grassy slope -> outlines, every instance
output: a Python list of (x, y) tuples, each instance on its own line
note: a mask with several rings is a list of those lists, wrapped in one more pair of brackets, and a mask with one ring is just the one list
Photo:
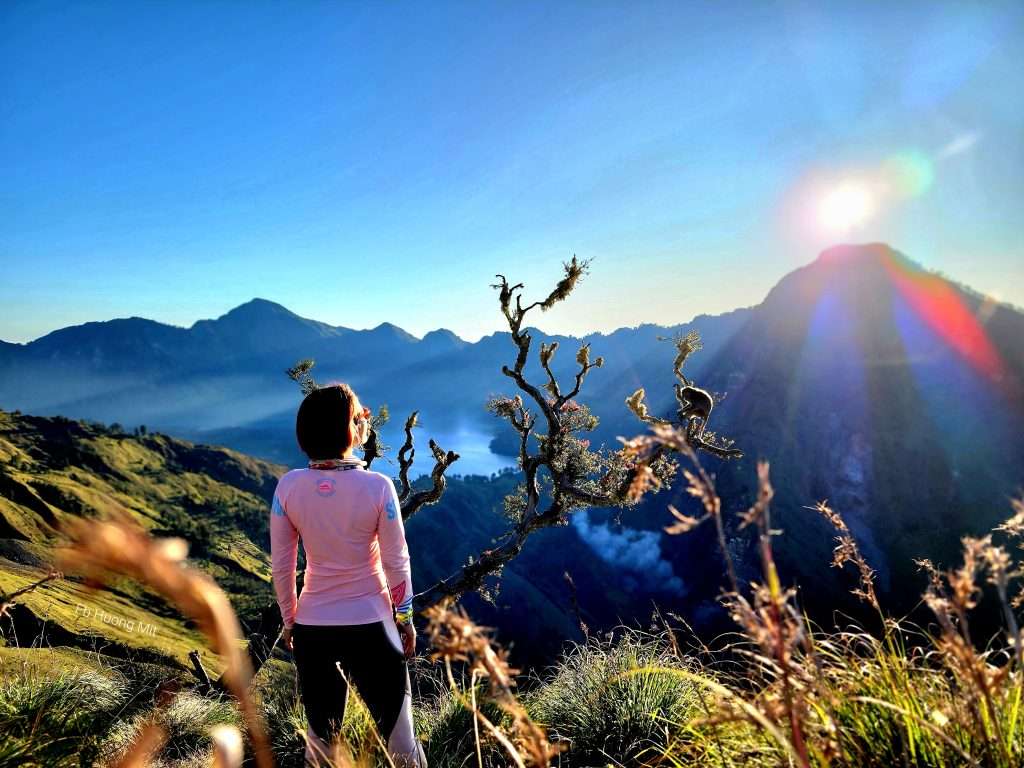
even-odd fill
[[(99, 516), (123, 510), (154, 534), (183, 536), (190, 542), (191, 564), (209, 573), (225, 589), (244, 622), (272, 601), (266, 522), (267, 499), (284, 468), (224, 449), (196, 445), (159, 434), (138, 436), (114, 432), (102, 426), (63, 419), (25, 416), (0, 411), (0, 593), (9, 593), (46, 575), (53, 562), (53, 550), (62, 543), (61, 522), (69, 516)], [(89, 647), (112, 643), (121, 655), (135, 649), (166, 657), (171, 663), (186, 664), (189, 650), (206, 647), (198, 632), (161, 598), (128, 579), (118, 580), (106, 589), (90, 589), (71, 576), (48, 584), (19, 598), (15, 625), (35, 631), (45, 625), (46, 633), (62, 643)], [(34, 642), (36, 637), (17, 637), (19, 646)], [(210, 668), (217, 670), (216, 656), (210, 656)]]
[[(224, 451), (157, 436), (137, 438), (66, 420), (20, 417), (0, 411), (0, 530), (0, 592), (11, 591), (45, 574), (65, 516), (98, 514), (120, 506), (150, 530), (187, 536), (193, 541), (196, 565), (213, 573), (242, 613), (270, 600), (266, 558), (257, 543), (265, 536), (265, 500), (282, 468)], [(189, 649), (204, 646), (196, 632), (156, 596), (125, 579), (93, 592), (71, 578), (48, 584), (20, 598), (14, 611), (24, 628), (30, 615), (57, 635), (54, 648), (0, 647), (0, 765), (82, 765), (124, 749), (148, 717), (157, 714), (172, 735), (162, 754), (168, 765), (208, 764), (209, 726), (239, 720), (232, 703), (184, 688), (168, 706), (156, 706), (155, 691), (171, 677), (188, 677), (179, 670)], [(566, 766), (665, 764), (674, 765), (772, 766), (786, 763), (791, 744), (773, 659), (747, 641), (719, 659), (703, 651), (681, 656), (665, 637), (627, 630), (616, 639), (594, 636), (584, 645), (572, 647), (533, 685), (524, 685), (521, 698), (529, 713), (570, 747), (558, 764)], [(909, 653), (902, 632), (888, 627), (884, 642), (855, 631), (815, 636), (812, 656), (794, 655), (793, 669), (801, 683), (801, 729), (811, 747), (811, 764), (838, 767), (1019, 765), (1024, 749), (1021, 670), (998, 655), (957, 654), (952, 640), (921, 637), (928, 653)], [(263, 668), (254, 685), (280, 765), (301, 764), (303, 718), (287, 663), (274, 659)], [(417, 699), (417, 731), (426, 738), (432, 766), (474, 764), (472, 720), (443, 689), (435, 698)], [(349, 742), (369, 750), (366, 711), (354, 705), (346, 717)], [(80, 607), (153, 625), (153, 633), (84, 617)], [(534, 585), (510, 569), (507, 590), (544, 604)], [(451, 514), (466, 513), (483, 502), (469, 483)], [(483, 746), (484, 765), (508, 765), (507, 756), (491, 741)], [(754, 709), (775, 723), (777, 739), (756, 727), (748, 715)], [(984, 690), (958, 667), (961, 658), (987, 675)], [(474, 516), (476, 537), (487, 538), (491, 530)], [(488, 712), (507, 729), (513, 727), (506, 714)], [(552, 617), (536, 617), (537, 626), (546, 626)], [(732, 711), (741, 698), (748, 709)], [(18, 636), (20, 646), (36, 639)]]

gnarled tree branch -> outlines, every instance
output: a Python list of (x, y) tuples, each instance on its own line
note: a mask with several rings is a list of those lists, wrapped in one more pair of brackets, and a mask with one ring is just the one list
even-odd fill
[[(522, 305), (523, 283), (510, 284), (504, 275), (496, 275), (499, 305), (517, 351), (513, 366), (502, 365), (502, 373), (513, 381), (523, 395), (492, 398), (487, 408), (508, 421), (520, 437), (519, 464), (525, 479), (520, 489), (505, 500), (513, 524), (494, 545), (472, 558), (456, 572), (415, 596), (414, 607), (418, 612), (441, 601), (483, 588), (488, 577), (498, 575), (521, 551), (529, 535), (539, 529), (565, 523), (572, 511), (588, 507), (628, 507), (637, 504), (647, 491), (671, 483), (678, 468), (671, 455), (702, 450), (727, 459), (743, 455), (728, 441), (703, 428), (696, 431), (694, 420), (681, 417), (678, 423), (649, 414), (641, 388), (625, 402), (641, 422), (650, 424), (656, 429), (671, 430), (672, 439), (651, 441), (640, 456), (634, 444), (627, 442), (620, 450), (589, 451), (589, 441), (577, 435), (595, 428), (598, 420), (576, 399), (590, 370), (605, 363), (601, 356), (590, 362), (590, 343), (581, 345), (576, 356), (578, 367), (572, 389), (564, 393), (550, 365), (559, 343), (541, 344), (539, 357), (547, 382), (539, 386), (529, 381), (524, 373), (532, 342), (530, 333), (522, 329), (526, 314), (539, 306), (543, 312), (567, 298), (586, 273), (590, 263), (573, 258), (563, 265), (566, 274), (544, 300)], [(444, 472), (459, 456), (429, 441), (435, 462), (430, 489), (414, 493), (407, 477), (415, 455), (412, 432), (418, 416), (415, 411), (405, 422), (405, 442), (399, 451), (402, 515), (406, 520), (422, 506), (439, 500), (446, 486)], [(692, 386), (681, 371), (688, 356), (701, 348), (699, 336), (694, 332), (674, 338), (677, 352), (672, 372), (685, 386)], [(313, 361), (303, 361), (288, 373), (305, 388)], [(366, 452), (368, 462), (380, 454), (376, 440), (376, 429), (372, 429)], [(542, 508), (541, 480), (550, 487), (550, 502)], [(676, 393), (682, 415), (686, 404), (677, 385)], [(530, 435), (537, 439), (537, 452), (530, 452)], [(543, 432), (535, 431), (542, 416)], [(526, 408), (529, 400), (536, 411)]]
[[(522, 490), (506, 499), (506, 508), (512, 510), (515, 525), (498, 538), (499, 544), (470, 559), (460, 570), (417, 595), (413, 603), (418, 610), (483, 587), (488, 576), (496, 575), (520, 553), (529, 535), (538, 529), (564, 523), (568, 515), (581, 507), (627, 507), (638, 503), (646, 491), (669, 484), (678, 468), (670, 456), (676, 452), (688, 456), (699, 449), (723, 458), (735, 458), (743, 454), (729, 442), (702, 428), (699, 433), (693, 420), (680, 418), (682, 442), (675, 446), (670, 440), (647, 445), (641, 460), (629, 442), (619, 452), (590, 452), (589, 441), (577, 439), (575, 432), (592, 430), (598, 421), (575, 400), (590, 369), (604, 365), (603, 357), (590, 362), (590, 344), (581, 345), (576, 358), (579, 367), (572, 390), (564, 394), (550, 365), (559, 343), (541, 344), (539, 359), (548, 381), (540, 388), (527, 380), (523, 372), (530, 350), (531, 336), (522, 330), (525, 313), (538, 306), (545, 310), (568, 297), (586, 271), (589, 263), (575, 258), (564, 265), (565, 276), (545, 300), (522, 306), (522, 282), (511, 286), (505, 276), (498, 274), (499, 306), (508, 323), (517, 352), (514, 367), (502, 366), (502, 371), (536, 404), (547, 428), (544, 434), (535, 434), (540, 448), (536, 454), (529, 453), (529, 438), (538, 418), (525, 409), (522, 396), (492, 398), (487, 408), (507, 420), (520, 435), (519, 463), (526, 478)], [(692, 332), (675, 338), (677, 352), (672, 371), (685, 385), (691, 386), (681, 371), (688, 356), (701, 348), (699, 334)], [(627, 406), (643, 422), (669, 430), (675, 422), (653, 416), (647, 411), (642, 388), (627, 399)], [(543, 469), (551, 479), (551, 503), (542, 510), (539, 477)], [(676, 388), (681, 415), (686, 404)], [(603, 474), (596, 482), (592, 476), (603, 468)]]
[[(526, 378), (523, 372), (529, 353), (532, 337), (521, 329), (525, 314), (539, 305), (544, 311), (568, 296), (587, 270), (589, 263), (574, 258), (564, 265), (565, 275), (546, 299), (523, 306), (521, 298), (522, 283), (511, 285), (503, 275), (498, 274), (499, 306), (508, 323), (517, 352), (514, 367), (502, 366), (502, 371), (535, 403), (540, 415), (536, 416), (526, 409), (522, 396), (492, 398), (487, 408), (507, 420), (520, 435), (519, 463), (524, 475), (523, 490), (505, 503), (514, 510), (514, 526), (502, 535), (497, 546), (483, 551), (457, 571), (416, 596), (414, 606), (421, 610), (444, 599), (482, 588), (487, 577), (497, 574), (520, 553), (528, 536), (536, 530), (564, 523), (572, 511), (584, 506), (630, 506), (640, 499), (630, 493), (635, 485), (622, 452), (589, 452), (589, 441), (578, 439), (576, 432), (593, 430), (598, 420), (573, 399), (580, 391), (588, 371), (605, 363), (602, 357), (590, 362), (590, 344), (581, 345), (575, 360), (579, 366), (572, 391), (563, 393), (550, 364), (558, 344), (541, 344), (539, 358), (548, 380), (544, 386), (550, 397)], [(539, 479), (543, 470), (551, 481), (551, 503), (542, 509)], [(529, 437), (541, 414), (547, 431), (535, 435), (539, 445), (538, 453), (529, 452)], [(676, 467), (666, 460), (656, 465), (659, 482), (667, 482)], [(591, 475), (603, 468), (608, 471), (599, 483)]]

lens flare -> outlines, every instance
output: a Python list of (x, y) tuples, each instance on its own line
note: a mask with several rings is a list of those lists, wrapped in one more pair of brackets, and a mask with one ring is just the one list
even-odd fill
[(948, 282), (939, 276), (910, 267), (889, 257), (884, 263), (892, 280), (902, 297), (917, 316), (939, 336), (947, 346), (954, 350), (977, 371), (992, 380), (1003, 381), (1006, 373), (1002, 359), (978, 318), (967, 306), (955, 288)]
[(786, 229), (803, 242), (809, 240), (819, 246), (828, 246), (853, 233), (862, 238), (870, 239), (877, 236), (871, 229), (890, 223), (901, 207), (925, 196), (936, 182), (942, 165), (957, 156), (969, 152), (979, 140), (980, 133), (973, 131), (958, 136), (944, 147), (934, 152), (908, 147), (884, 157), (872, 164), (839, 168), (809, 168), (793, 185), (780, 203), (780, 212)]
[(819, 222), (830, 234), (845, 234), (867, 221), (875, 213), (875, 201), (870, 189), (865, 183), (848, 180), (826, 193), (821, 200), (818, 207)]
[(909, 151), (891, 157), (884, 162), (881, 171), (881, 175), (890, 197), (900, 200), (918, 197), (930, 187), (934, 180), (934, 167), (932, 162), (924, 153), (917, 151)]

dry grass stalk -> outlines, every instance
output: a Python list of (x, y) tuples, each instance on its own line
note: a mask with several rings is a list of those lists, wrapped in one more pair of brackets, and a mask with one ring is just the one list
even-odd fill
[(364, 768), (367, 762), (366, 760), (358, 763), (348, 744), (339, 733), (330, 744), (317, 736), (311, 729), (307, 729), (302, 735), (305, 742), (304, 761), (306, 766), (310, 768)]
[(512, 730), (515, 736), (514, 743), (503, 734), (500, 729), (481, 713), (474, 697), (467, 703), (477, 720), (501, 743), (517, 766), (545, 766), (564, 749), (563, 745), (550, 743), (543, 728), (533, 722), (513, 692), (517, 670), (509, 667), (506, 650), (494, 648), (485, 628), (475, 624), (461, 608), (452, 609), (447, 600), (424, 611), (428, 621), (427, 631), (433, 647), (431, 659), (444, 659), (451, 687), (466, 706), (466, 697), (459, 691), (451, 670), (451, 661), (467, 662), (473, 682), (478, 677), (489, 680), (489, 697), (512, 718)]
[(840, 514), (833, 510), (826, 501), (819, 501), (813, 508), (821, 514), (836, 530), (838, 534), (835, 539), (836, 545), (833, 555), (832, 567), (840, 569), (847, 563), (852, 562), (857, 567), (860, 578), (860, 587), (851, 593), (868, 603), (877, 610), (881, 609), (875, 590), (874, 577), (876, 572), (869, 565), (861, 553), (848, 527)]
[[(804, 674), (805, 668), (796, 662), (799, 650), (806, 640), (804, 621), (794, 606), (795, 591), (781, 587), (771, 545), (770, 503), (775, 493), (770, 483), (768, 461), (760, 460), (757, 465), (758, 485), (757, 499), (747, 512), (741, 516), (741, 528), (753, 524), (758, 528), (763, 572), (767, 585), (753, 585), (754, 593), (753, 606), (738, 592), (728, 603), (733, 617), (759, 645), (766, 657), (773, 659), (778, 667), (781, 690), (780, 703), (789, 723), (793, 746), (802, 768), (809, 768), (810, 762), (805, 736), (808, 702), (805, 693), (809, 681)], [(766, 702), (776, 704), (774, 697), (767, 697)], [(776, 716), (780, 714), (774, 706)]]
[(686, 480), (688, 494), (700, 500), (705, 513), (699, 518), (685, 515), (672, 508), (677, 523), (664, 529), (669, 533), (674, 534), (689, 532), (707, 520), (713, 520), (722, 557), (725, 564), (732, 593), (739, 593), (738, 579), (726, 538), (721, 503), (712, 478), (703, 468), (686, 432), (669, 424), (652, 423), (651, 433), (628, 440), (620, 439), (624, 443), (622, 452), (634, 462), (634, 480), (649, 471), (652, 463), (660, 457), (665, 449), (679, 453), (691, 462), (694, 470), (684, 469), (683, 473)]
[[(686, 433), (670, 427), (654, 424), (652, 436), (637, 438), (626, 444), (642, 464), (652, 452), (652, 445), (665, 445), (683, 454), (693, 464), (693, 470), (684, 470), (688, 493), (700, 501), (705, 513), (699, 519), (671, 510), (677, 522), (664, 530), (670, 533), (686, 533), (708, 519), (714, 520), (732, 588), (722, 599), (731, 615), (759, 650), (759, 664), (771, 674), (768, 686), (759, 694), (757, 707), (759, 714), (772, 724), (787, 721), (789, 728), (792, 752), (801, 768), (810, 768), (810, 754), (806, 742), (807, 720), (810, 709), (809, 689), (815, 685), (812, 663), (806, 663), (810, 654), (809, 634), (802, 616), (794, 606), (795, 590), (781, 588), (771, 546), (770, 503), (774, 494), (769, 477), (769, 464), (764, 461), (757, 462), (758, 494), (753, 505), (740, 516), (740, 529), (755, 524), (759, 533), (759, 547), (765, 584), (752, 584), (752, 601), (741, 593), (726, 542), (721, 503), (712, 479), (702, 467)], [(726, 719), (750, 718), (748, 707), (725, 706), (719, 713)], [(834, 730), (833, 721), (826, 708), (822, 717), (826, 731)], [(838, 750), (833, 737), (823, 740), (828, 753)], [(763, 728), (763, 720), (750, 720)]]
[(236, 727), (229, 725), (217, 725), (211, 729), (210, 734), (213, 745), (213, 755), (212, 768), (241, 768), (244, 757), (244, 748), (242, 735)]
[(1018, 539), (1024, 538), (1024, 497), (1017, 499), (1012, 499), (1011, 504), (1014, 514), (1003, 523), (995, 528), (996, 531), (1006, 533), (1013, 538)]
[(252, 675), (249, 658), (244, 649), (242, 632), (236, 616), (226, 596), (210, 577), (185, 565), (183, 561), (187, 553), (187, 543), (180, 539), (155, 539), (129, 518), (123, 516), (109, 520), (69, 519), (65, 530), (72, 542), (58, 553), (64, 569), (80, 572), (92, 582), (101, 583), (110, 574), (126, 575), (152, 587), (194, 620), (227, 665), (223, 678), (226, 686), (237, 699), (251, 737), (257, 765), (261, 768), (271, 768), (273, 762), (268, 741), (247, 689)]
[[(1020, 635), (1018, 626), (1007, 598), (1010, 579), (1017, 575), (1009, 556), (1003, 548), (993, 545), (991, 535), (979, 538), (966, 536), (962, 540), (963, 563), (942, 576), (928, 563), (924, 566), (931, 569), (931, 585), (923, 598), (938, 620), (941, 634), (934, 641), (942, 660), (958, 681), (964, 694), (961, 700), (964, 712), (958, 718), (964, 725), (969, 725), (993, 763), (1007, 764), (1013, 760), (999, 714), (1013, 696), (1019, 696), (1021, 668)], [(981, 593), (978, 578), (985, 569), (988, 573), (988, 581), (996, 586), (1006, 620), (1009, 643), (1013, 647), (1015, 664), (1009, 663), (999, 667), (989, 664), (988, 655), (976, 651), (969, 629), (968, 612), (977, 606)], [(1015, 516), (995, 530), (1016, 534), (1019, 509), (1015, 507)]]

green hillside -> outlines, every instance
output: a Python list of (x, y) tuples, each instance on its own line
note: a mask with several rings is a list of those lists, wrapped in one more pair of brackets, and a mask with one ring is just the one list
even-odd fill
[[(62, 522), (70, 516), (94, 517), (124, 511), (154, 535), (184, 537), (190, 544), (190, 563), (211, 575), (228, 594), (243, 623), (257, 620), (260, 610), (273, 603), (269, 565), (266, 502), (284, 468), (228, 450), (193, 444), (161, 434), (134, 435), (93, 423), (22, 415), (0, 410), (0, 593), (8, 594), (46, 576), (53, 566), (53, 550), (62, 543)], [(21, 597), (2, 625), (9, 643), (65, 645), (102, 649), (108, 654), (137, 656), (184, 666), (189, 650), (206, 648), (201, 635), (159, 597), (130, 580), (115, 581), (110, 588), (93, 589), (71, 576), (51, 582)], [(216, 656), (209, 656), (211, 669), (217, 669)]]

